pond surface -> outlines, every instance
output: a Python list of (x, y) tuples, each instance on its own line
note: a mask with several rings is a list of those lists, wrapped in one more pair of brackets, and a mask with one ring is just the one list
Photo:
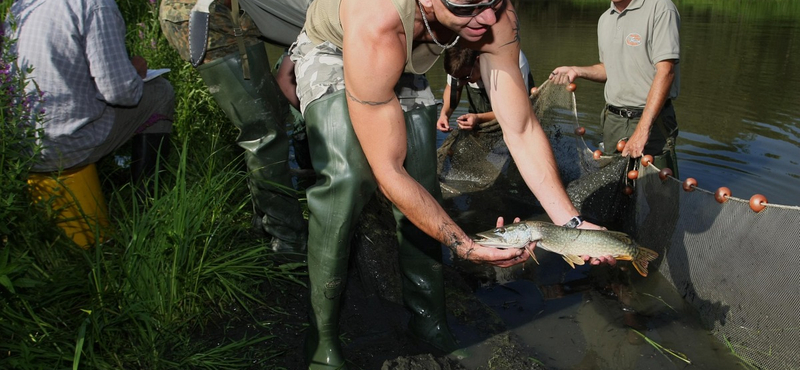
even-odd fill
[[(682, 18), (681, 93), (675, 104), (680, 130), (678, 153), (681, 178), (694, 177), (701, 187), (712, 191), (722, 186), (730, 188), (734, 197), (746, 199), (757, 193), (765, 195), (770, 203), (800, 205), (800, 33), (800, 2), (756, 1), (722, 2), (676, 1)], [(617, 269), (580, 267), (573, 271), (558, 255), (537, 251), (540, 266), (531, 261), (514, 269), (494, 269), (468, 264), (456, 264), (485, 283), (476, 294), (502, 317), (510, 329), (537, 353), (535, 357), (550, 369), (718, 369), (745, 368), (738, 359), (703, 326), (697, 314), (659, 273), (653, 270), (647, 278), (621, 273)], [(517, 7), (522, 23), (522, 48), (528, 57), (536, 84), (541, 84), (553, 68), (562, 65), (590, 65), (598, 62), (596, 22), (609, 3), (605, 1), (517, 1)], [(456, 222), (471, 234), (492, 227), (492, 219), (498, 215), (540, 218), (544, 217), (515, 194), (483, 192), (477, 196), (458, 196), (445, 202)], [(599, 142), (598, 119), (604, 104), (603, 85), (579, 79), (576, 93), (579, 124), (587, 128), (586, 141), (593, 150)], [(435, 91), (441, 97), (445, 75), (439, 66), (427, 74)], [(464, 99), (454, 115), (466, 113), (467, 103)], [(491, 351), (472, 341), (474, 352)], [(668, 352), (686, 355), (691, 365)], [(664, 347), (660, 352), (650, 340)], [(475, 364), (485, 359), (478, 355)], [(460, 333), (463, 340), (470, 333)]]
[[(733, 196), (746, 199), (757, 193), (765, 195), (770, 203), (800, 206), (800, 2), (789, 1), (721, 1), (676, 1), (681, 17), (681, 92), (675, 103), (680, 132), (677, 148), (681, 178), (694, 177), (702, 188), (714, 190), (722, 186), (730, 188)], [(522, 49), (528, 58), (536, 85), (541, 84), (553, 69), (562, 65), (590, 65), (598, 62), (596, 23), (601, 13), (608, 8), (609, 1), (515, 1), (522, 24)], [(602, 84), (579, 79), (576, 94), (580, 124), (587, 129), (586, 139), (593, 150), (600, 141), (598, 129), (599, 116), (604, 104)], [(434, 67), (428, 75), (435, 93), (441, 96), (445, 81), (442, 67)], [(464, 99), (453, 117), (466, 112), (467, 103)]]

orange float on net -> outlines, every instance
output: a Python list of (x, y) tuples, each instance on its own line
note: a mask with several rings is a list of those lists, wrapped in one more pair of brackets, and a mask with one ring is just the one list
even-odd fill
[(566, 90), (570, 92), (574, 92), (576, 90), (577, 86), (575, 83), (571, 83), (566, 86)]
[(538, 87), (532, 87), (530, 90), (530, 95), (533, 96), (534, 96), (538, 95), (539, 91)]
[(623, 193), (626, 195), (632, 195), (634, 191), (634, 189), (630, 186), (625, 186), (624, 190), (623, 188)]
[(763, 195), (759, 194), (755, 194), (750, 198), (750, 202), (749, 203), (750, 207), (754, 212), (758, 213), (765, 209), (766, 207), (767, 202), (767, 198)]
[(646, 166), (650, 165), (653, 161), (653, 156), (651, 155), (644, 155), (641, 160), (641, 164), (646, 167)]
[(634, 180), (638, 178), (639, 174), (637, 170), (632, 170), (627, 173), (627, 178), (631, 180)]
[(586, 130), (584, 127), (577, 127), (574, 132), (575, 132), (575, 134), (579, 136), (583, 136), (585, 134)]
[(683, 183), (683, 189), (688, 192), (692, 192), (697, 185), (697, 183), (696, 179), (692, 178), (687, 178)]
[(662, 181), (666, 179), (668, 177), (672, 176), (673, 174), (672, 170), (669, 168), (663, 168), (659, 173), (659, 177)]
[(626, 145), (626, 141), (625, 140), (621, 140), (617, 142), (616, 149), (618, 152), (622, 152), (624, 149)]
[(729, 188), (725, 187), (721, 187), (716, 191), (715, 195), (715, 199), (720, 203), (725, 203), (731, 195), (731, 192)]
[(593, 152), (593, 157), (595, 160), (599, 160), (603, 154), (601, 150), (598, 149)]

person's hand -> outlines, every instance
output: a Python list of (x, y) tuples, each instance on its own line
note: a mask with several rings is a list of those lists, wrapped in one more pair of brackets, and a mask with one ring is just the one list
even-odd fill
[(449, 122), (449, 118), (445, 115), (441, 115), (438, 120), (436, 125), (437, 129), (438, 130), (445, 133), (449, 132), (453, 130), (450, 126)]
[[(585, 255), (581, 256), (585, 262), (588, 262), (592, 265), (609, 264), (607, 265), (614, 266), (616, 263), (616, 259), (611, 255), (596, 257), (592, 257)], [(592, 230), (608, 230), (604, 227), (602, 227), (584, 220), (584, 222), (577, 228), (581, 229)]]
[[(528, 256), (526, 251), (522, 248), (500, 249), (491, 247), (487, 247), (471, 241), (471, 244), (464, 246), (464, 253), (459, 252), (459, 256), (476, 263), (486, 263), (505, 268), (521, 263), (525, 262)], [(504, 223), (502, 216), (497, 218), (496, 227), (502, 227)], [(519, 222), (520, 218), (516, 218), (514, 222)]]
[(463, 130), (473, 130), (477, 126), (478, 122), (478, 118), (476, 114), (472, 113), (467, 113), (457, 118), (458, 127)]
[(143, 57), (139, 56), (135, 56), (131, 57), (131, 62), (134, 67), (141, 78), (145, 78), (147, 74), (147, 71), (148, 67), (147, 62)]
[(649, 134), (648, 130), (642, 129), (643, 125), (639, 124), (636, 129), (630, 138), (628, 139), (622, 152), (622, 156), (630, 156), (633, 158), (638, 158), (642, 156), (644, 149), (649, 138)]
[(552, 71), (548, 78), (550, 80), (557, 84), (561, 84), (565, 85), (574, 82), (578, 75), (578, 72), (572, 67), (563, 66), (557, 68)]

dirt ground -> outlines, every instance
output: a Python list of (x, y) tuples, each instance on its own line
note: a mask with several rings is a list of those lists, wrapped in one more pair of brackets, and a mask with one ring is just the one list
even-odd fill
[[(402, 303), (394, 224), (388, 202), (384, 198), (378, 197), (367, 205), (353, 242), (351, 262), (341, 317), (341, 336), (344, 342), (344, 350), (349, 369), (411, 369), (418, 370), (461, 369), (544, 369), (535, 360), (533, 349), (525, 347), (520, 340), (506, 330), (504, 323), (494, 311), (479, 301), (473, 293), (479, 282), (452, 266), (445, 264), (448, 309), (450, 326), (465, 346), (479, 346), (474, 357), (470, 348), (470, 358), (463, 361), (420, 347), (408, 337), (406, 328), (410, 315)], [(255, 315), (274, 338), (264, 342), (260, 349), (280, 349), (283, 354), (270, 358), (261, 358), (252, 368), (265, 369), (305, 369), (302, 350), (308, 315), (308, 294), (306, 289), (295, 285), (292, 289), (271, 289), (268, 298), (272, 306), (262, 308)], [(242, 323), (252, 330), (259, 330), (255, 325)], [(259, 346), (255, 346), (254, 355), (259, 358)]]

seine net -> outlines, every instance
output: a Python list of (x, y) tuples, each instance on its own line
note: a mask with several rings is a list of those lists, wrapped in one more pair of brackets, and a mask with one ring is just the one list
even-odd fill
[(660, 178), (658, 169), (651, 165), (641, 168), (639, 177), (635, 182), (635, 219), (632, 226), (635, 238), (641, 243), (659, 252), (664, 258), (657, 262), (659, 270), (685, 299), (697, 309), (705, 323), (719, 340), (727, 344), (738, 355), (758, 366), (767, 369), (800, 369), (800, 352), (797, 348), (800, 338), (800, 261), (800, 207), (767, 204), (761, 212), (752, 211), (749, 200), (732, 197), (723, 198), (724, 203), (718, 203), (716, 193), (697, 187), (685, 192), (681, 181), (672, 177)]
[[(651, 272), (657, 269), (674, 287), (679, 294), (698, 311), (708, 330), (746, 363), (762, 369), (800, 369), (800, 308), (800, 207), (764, 203), (760, 213), (751, 209), (750, 200), (730, 196), (718, 198), (717, 193), (695, 186), (685, 186), (683, 181), (663, 174), (652, 164), (645, 166), (628, 158), (603, 156), (596, 159), (579, 133), (574, 93), (547, 81), (530, 97), (534, 110), (551, 142), (562, 179), (573, 202), (583, 215), (594, 222), (631, 234), (638, 243), (658, 252), (660, 257), (651, 264)], [(439, 151), (440, 180), (445, 194), (461, 194), (488, 188), (497, 180), (515, 174), (516, 168), (503, 143), (499, 127), (487, 132), (458, 132), (451, 135)], [(626, 175), (632, 169), (638, 169), (638, 178), (629, 181)]]

